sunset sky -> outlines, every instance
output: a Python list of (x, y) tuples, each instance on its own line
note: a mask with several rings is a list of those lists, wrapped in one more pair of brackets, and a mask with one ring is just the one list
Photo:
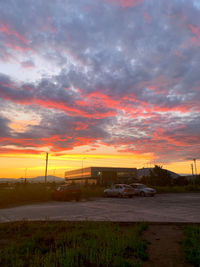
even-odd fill
[(47, 0), (0, 0), (0, 177), (32, 177), (44, 174), (46, 152), (49, 152), (49, 174), (63, 177), (65, 170), (89, 166), (148, 167), (158, 164), (177, 173), (191, 173), (191, 164), (196, 157), (198, 173), (200, 170), (200, 0)]

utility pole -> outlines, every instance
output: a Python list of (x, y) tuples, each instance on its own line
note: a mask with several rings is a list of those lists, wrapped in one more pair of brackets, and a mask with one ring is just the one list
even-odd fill
[(25, 177), (24, 182), (26, 183), (27, 170), (27, 167), (25, 170)]
[(195, 176), (194, 175), (193, 164), (191, 164), (192, 174), (192, 181), (194, 185), (195, 183)]
[(194, 176), (193, 168), (193, 164), (191, 164), (192, 176)]
[(48, 161), (48, 153), (46, 151), (46, 162), (45, 175), (45, 185), (47, 181), (47, 175)]
[(193, 159), (194, 163), (195, 171), (196, 177), (197, 175), (197, 170), (196, 163), (196, 159)]
[(56, 169), (55, 168), (53, 173), (54, 179), (54, 184), (55, 182), (55, 173)]

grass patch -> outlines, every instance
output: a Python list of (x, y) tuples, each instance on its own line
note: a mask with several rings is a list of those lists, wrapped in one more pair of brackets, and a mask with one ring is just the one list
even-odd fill
[(200, 266), (200, 226), (189, 226), (187, 227), (186, 227), (184, 232), (185, 236), (184, 240), (183, 240), (182, 244), (184, 248), (185, 256), (188, 262), (193, 265), (193, 266), (198, 267)]
[(55, 185), (47, 186), (49, 185), (41, 184), (32, 184), (26, 183), (28, 184), (17, 184), (10, 188), (9, 189), (3, 188), (0, 189), (0, 208), (16, 205), (18, 205), (36, 202), (46, 202), (51, 200), (52, 199), (51, 195), (53, 190), (55, 190)]
[(104, 195), (104, 191), (105, 187), (101, 186), (98, 186), (94, 185), (96, 186), (82, 187), (82, 197), (86, 199), (89, 199), (93, 197), (103, 197)]
[[(45, 202), (52, 201), (52, 192), (60, 185), (53, 184), (53, 183), (45, 185), (40, 183), (36, 184), (27, 183), (24, 183), (20, 184), (16, 184), (11, 187), (6, 188), (2, 187), (0, 189), (0, 208), (3, 208), (15, 206), (26, 204), (31, 204), (37, 202)], [(82, 191), (81, 199), (82, 198), (86, 199), (90, 199), (93, 197), (103, 197), (103, 195), (104, 187), (98, 186), (89, 186), (87, 187), (85, 186), (81, 187)]]
[(29, 222), (24, 221), (15, 223), (6, 223), (0, 224), (0, 261), (2, 266), (24, 267), (27, 266), (46, 266), (50, 267), (59, 266), (75, 267), (81, 266), (104, 267), (109, 266), (118, 267), (141, 266), (142, 262), (147, 259), (146, 248), (146, 243), (141, 238), (141, 233), (147, 228), (146, 224), (142, 223), (131, 226), (123, 227), (116, 223), (109, 223), (105, 222), (101, 223), (93, 222), (51, 222), (47, 221), (43, 222)]
[(153, 188), (155, 188), (158, 193), (179, 193), (196, 192), (200, 192), (200, 185), (187, 185), (185, 186), (153, 186)]

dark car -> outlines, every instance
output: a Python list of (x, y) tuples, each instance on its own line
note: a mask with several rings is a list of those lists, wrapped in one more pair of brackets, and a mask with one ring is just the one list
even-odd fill
[(55, 200), (65, 201), (68, 200), (74, 200), (79, 201), (81, 197), (82, 190), (81, 190), (80, 186), (74, 185), (64, 185), (60, 186), (53, 192), (52, 197)]

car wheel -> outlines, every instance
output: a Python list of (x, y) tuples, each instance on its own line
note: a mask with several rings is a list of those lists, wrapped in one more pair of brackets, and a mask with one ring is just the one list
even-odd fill
[(140, 192), (140, 196), (145, 197), (146, 196), (144, 192), (142, 192), (144, 191)]
[(118, 196), (120, 198), (124, 197), (123, 196), (123, 195), (119, 193)]
[(127, 196), (130, 198), (131, 198), (134, 196), (132, 195)]
[(108, 197), (108, 193), (104, 193), (104, 197)]

